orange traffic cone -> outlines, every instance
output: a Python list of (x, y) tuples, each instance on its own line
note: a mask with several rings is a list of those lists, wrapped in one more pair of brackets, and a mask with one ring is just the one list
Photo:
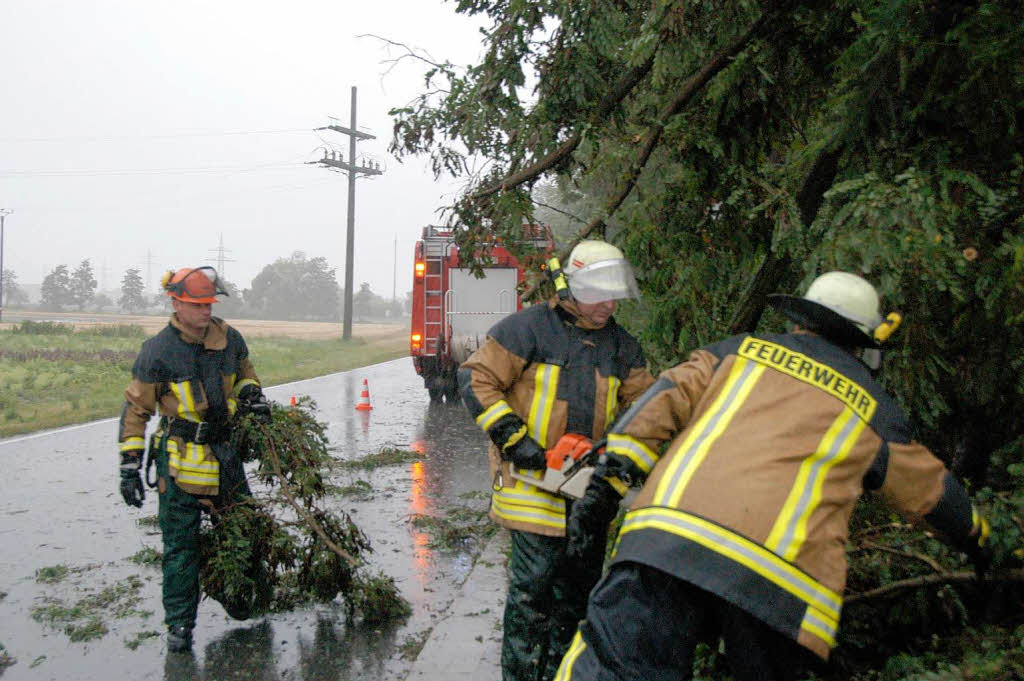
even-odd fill
[(367, 411), (372, 409), (370, 402), (368, 386), (368, 381), (364, 377), (362, 389), (360, 394), (359, 401), (355, 407), (356, 410)]
[(295, 396), (293, 395), (290, 400), (290, 406), (295, 406), (297, 405), (297, 401)]

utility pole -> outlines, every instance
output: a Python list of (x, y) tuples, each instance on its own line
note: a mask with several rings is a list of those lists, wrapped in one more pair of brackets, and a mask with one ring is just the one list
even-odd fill
[(327, 167), (337, 168), (347, 171), (348, 179), (347, 229), (346, 246), (345, 295), (344, 305), (343, 340), (350, 340), (352, 329), (354, 232), (355, 200), (355, 181), (359, 175), (382, 175), (379, 163), (364, 160), (361, 165), (357, 165), (356, 150), (356, 141), (376, 138), (373, 135), (358, 131), (356, 123), (357, 99), (357, 89), (353, 85), (351, 92), (350, 128), (346, 128), (338, 125), (330, 125), (316, 130), (331, 130), (347, 135), (349, 139), (349, 161), (345, 162), (342, 154), (324, 151), (324, 157), (318, 163)]
[(4, 222), (6, 215), (13, 213), (13, 209), (0, 208), (0, 321), (2, 321), (2, 314), (4, 298), (3, 297), (3, 255), (4, 233)]

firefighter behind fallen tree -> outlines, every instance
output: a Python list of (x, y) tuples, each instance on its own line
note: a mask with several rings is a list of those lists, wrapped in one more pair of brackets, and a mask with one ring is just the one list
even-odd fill
[(900, 322), (896, 314), (882, 320), (877, 292), (865, 279), (845, 272), (829, 272), (815, 279), (804, 297), (769, 296), (769, 303), (796, 323), (792, 333), (736, 336), (692, 352), (688, 361), (666, 371), (614, 426), (584, 497), (574, 506), (569, 524), (570, 546), (593, 544), (605, 530), (619, 493), (604, 480), (647, 478), (622, 524), (609, 572), (592, 593), (585, 618), (556, 676), (558, 680), (691, 679), (694, 647), (705, 628), (724, 639), (726, 657), (735, 681), (798, 679), (809, 668), (820, 667), (835, 642), (847, 570), (845, 548), (851, 511), (864, 490), (874, 491), (913, 521), (925, 520), (974, 561), (980, 575), (987, 563), (987, 521), (976, 512), (963, 488), (928, 449), (912, 439), (910, 427), (896, 403), (872, 377), (881, 360), (879, 345)]
[[(600, 439), (619, 413), (654, 382), (638, 342), (612, 318), (618, 299), (639, 298), (631, 266), (617, 247), (602, 241), (585, 240), (573, 248), (563, 272), (554, 261), (550, 269), (558, 294), (547, 302), (528, 307), (496, 323), (485, 342), (459, 369), (459, 383), (465, 406), (492, 441), (489, 454), (493, 484), (490, 518), (511, 531), (512, 542), (501, 660), (503, 681), (550, 680), (585, 609), (587, 594), (600, 576), (605, 547), (596, 545), (583, 555), (570, 559), (566, 553), (566, 512), (572, 501), (538, 487), (548, 465), (562, 466), (561, 453), (575, 449), (559, 440)], [(521, 479), (532, 475), (538, 484)], [(512, 477), (513, 467), (520, 472), (520, 477)]]
[[(159, 427), (150, 439), (150, 457), (155, 459), (159, 497), (159, 521), (163, 539), (163, 574), (162, 593), (169, 651), (178, 652), (190, 650), (200, 592), (199, 530), (202, 512), (228, 513), (231, 505), (251, 495), (240, 457), (229, 443), (232, 419), (250, 410), (260, 420), (269, 419), (270, 407), (264, 398), (245, 341), (238, 331), (210, 313), (217, 295), (226, 295), (212, 267), (198, 267), (165, 273), (162, 284), (175, 309), (166, 328), (144, 342), (132, 369), (132, 381), (127, 389), (119, 427), (121, 493), (127, 505), (141, 507), (144, 497), (141, 475), (147, 421), (159, 411)], [(249, 618), (248, 605), (244, 600), (222, 603), (229, 615), (237, 619)]]

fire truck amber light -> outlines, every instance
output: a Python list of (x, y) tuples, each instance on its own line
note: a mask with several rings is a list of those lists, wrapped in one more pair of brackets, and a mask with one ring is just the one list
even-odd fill
[(414, 266), (415, 276), (418, 277), (423, 277), (425, 272), (425, 263), (421, 261), (417, 261)]
[(422, 338), (421, 334), (415, 333), (416, 334), (411, 334), (411, 341), (414, 343), (420, 343), (422, 339)]

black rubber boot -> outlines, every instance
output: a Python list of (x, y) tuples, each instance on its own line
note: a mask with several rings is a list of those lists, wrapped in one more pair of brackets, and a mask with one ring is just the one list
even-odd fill
[(167, 647), (169, 652), (185, 652), (191, 650), (192, 646), (192, 630), (183, 626), (168, 627), (167, 642)]

